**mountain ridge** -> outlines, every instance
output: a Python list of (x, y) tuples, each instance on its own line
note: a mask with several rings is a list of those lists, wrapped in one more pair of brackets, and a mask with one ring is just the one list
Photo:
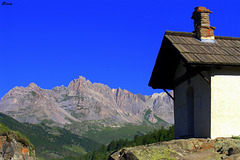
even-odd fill
[[(60, 126), (64, 126), (73, 122), (82, 122), (92, 120), (100, 120), (109, 119), (115, 122), (135, 124), (140, 124), (144, 122), (144, 119), (154, 124), (158, 123), (160, 119), (168, 123), (173, 124), (173, 103), (165, 93), (155, 93), (149, 96), (138, 94), (134, 94), (127, 90), (119, 88), (115, 89), (112, 89), (107, 85), (99, 83), (92, 83), (84, 77), (80, 76), (72, 81), (71, 81), (67, 87), (63, 86), (56, 86), (50, 90), (41, 88), (34, 83), (30, 83), (27, 87), (15, 87), (2, 97), (0, 103), (0, 111), (12, 117), (21, 122), (26, 122), (36, 124), (44, 120), (48, 120)], [(147, 110), (148, 114), (146, 115)]]

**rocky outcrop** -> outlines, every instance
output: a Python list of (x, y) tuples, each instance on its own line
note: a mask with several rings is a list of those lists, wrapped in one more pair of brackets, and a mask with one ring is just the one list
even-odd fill
[(146, 96), (139, 94), (134, 94), (126, 90), (120, 88), (112, 89), (106, 85), (99, 83), (93, 83), (80, 76), (79, 78), (74, 80), (69, 83), (68, 87), (62, 86), (51, 89), (52, 90), (42, 89), (33, 82), (26, 87), (16, 87), (10, 90), (0, 101), (0, 112), (8, 115), (21, 122), (35, 123), (39, 123), (44, 120), (61, 125), (71, 124), (73, 122), (80, 122), (94, 120), (107, 120), (104, 122), (113, 122), (137, 124), (141, 124), (146, 120), (152, 123), (159, 123), (164, 125), (163, 120), (173, 125), (173, 103), (169, 97), (164, 93), (156, 93), (150, 96)]
[(131, 157), (135, 160), (141, 160), (170, 159), (193, 160), (206, 160), (204, 159), (213, 160), (218, 160), (222, 159), (229, 160), (240, 160), (240, 139), (224, 138), (220, 138), (212, 140), (213, 139), (203, 139), (193, 138), (191, 139), (183, 139), (175, 140), (153, 144), (145, 146), (139, 146), (127, 148), (122, 149), (110, 155), (109, 158), (111, 160), (130, 160), (126, 157)]
[(9, 140), (7, 136), (0, 136), (0, 159), (3, 160), (35, 160), (35, 154), (34, 150), (31, 150), (30, 147), (24, 146), (22, 143), (18, 142), (14, 139), (10, 141)]

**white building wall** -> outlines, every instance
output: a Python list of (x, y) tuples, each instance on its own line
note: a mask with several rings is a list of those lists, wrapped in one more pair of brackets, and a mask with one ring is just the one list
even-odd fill
[(234, 135), (240, 135), (240, 101), (239, 103), (240, 97), (240, 76), (238, 75), (214, 75), (212, 76), (211, 77), (211, 138), (213, 139), (217, 137), (230, 137)]

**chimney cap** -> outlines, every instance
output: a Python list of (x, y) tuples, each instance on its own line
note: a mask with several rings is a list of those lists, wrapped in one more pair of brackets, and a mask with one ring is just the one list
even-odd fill
[(205, 7), (199, 6), (194, 8), (195, 10), (195, 12), (206, 13), (212, 13), (212, 11), (211, 11)]
[(205, 42), (212, 41), (216, 38), (214, 38), (214, 33), (215, 27), (210, 26), (209, 15), (209, 13), (213, 13), (210, 10), (204, 7), (198, 6), (200, 7), (195, 7), (195, 10), (192, 15), (192, 19), (194, 19), (194, 29), (196, 30), (192, 31), (196, 33), (196, 38), (201, 40)]

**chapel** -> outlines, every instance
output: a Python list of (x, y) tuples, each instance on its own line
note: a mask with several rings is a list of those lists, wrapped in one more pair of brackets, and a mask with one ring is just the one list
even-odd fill
[(232, 37), (214, 36), (215, 27), (210, 26), (209, 15), (211, 11), (204, 7), (196, 7), (192, 15), (194, 22), (194, 32), (184, 32), (166, 31), (164, 36), (162, 42), (149, 83), (149, 86), (155, 89), (173, 90), (174, 108), (175, 134), (175, 138), (184, 138), (199, 137), (205, 138), (230, 137), (240, 135), (240, 62), (240, 38)]

